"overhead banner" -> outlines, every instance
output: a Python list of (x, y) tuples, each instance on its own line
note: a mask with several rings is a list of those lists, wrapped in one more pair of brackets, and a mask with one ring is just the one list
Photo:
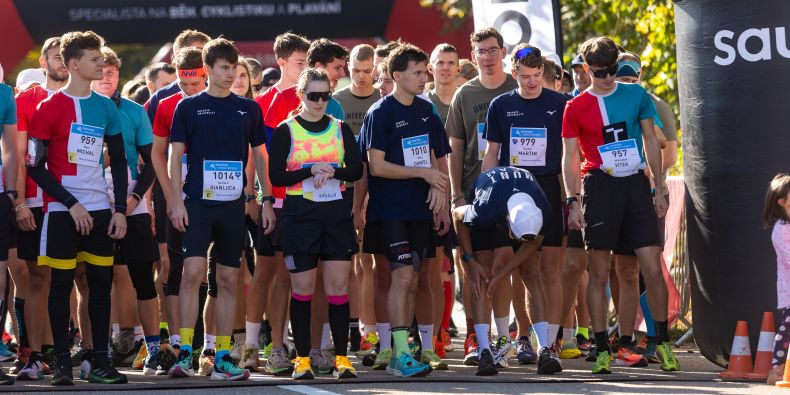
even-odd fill
[(253, 40), (273, 39), (276, 35), (289, 30), (296, 31), (309, 37), (380, 37), (384, 35), (394, 0), (368, 0), (364, 1), (346, 0), (271, 0), (267, 1), (193, 0), (188, 2), (167, 0), (152, 1), (148, 0), (92, 0), (70, 1), (32, 0), (12, 0), (35, 42), (43, 42), (47, 37), (60, 36), (64, 32), (78, 30), (94, 30), (113, 43), (133, 43), (162, 42), (172, 39), (186, 27), (198, 29), (212, 36), (223, 35), (238, 40)]
[(790, 172), (790, 137), (786, 117), (790, 97), (788, 69), (790, 62), (787, 32), (790, 28), (790, 2), (783, 0), (748, 2), (736, 0), (680, 0), (675, 3), (676, 37), (684, 171), (686, 185), (687, 239), (691, 281), (694, 338), (704, 356), (717, 364), (725, 365), (728, 357), (737, 320), (748, 320), (753, 353), (758, 342), (762, 312), (776, 310), (776, 259), (770, 238), (770, 230), (763, 230), (761, 218), (764, 196), (769, 182), (777, 172)]
[(503, 36), (508, 55), (514, 47), (521, 43), (528, 43), (539, 48), (544, 54), (553, 57), (557, 62), (562, 56), (554, 56), (562, 53), (562, 37), (559, 0), (531, 0), (527, 1), (503, 0), (473, 0), (473, 15), (475, 30), (494, 26)]

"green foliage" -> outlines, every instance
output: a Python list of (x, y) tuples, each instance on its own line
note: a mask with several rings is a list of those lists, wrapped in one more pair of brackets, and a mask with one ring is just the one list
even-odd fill
[[(677, 67), (675, 41), (674, 8), (672, 0), (646, 0), (636, 1), (614, 0), (560, 0), (563, 37), (563, 61), (567, 65), (577, 53), (579, 45), (591, 37), (605, 35), (612, 38), (627, 50), (638, 54), (642, 61), (643, 70), (642, 83), (646, 88), (665, 100), (678, 118), (679, 114), (679, 103), (677, 89)], [(422, 6), (435, 7), (445, 13), (450, 21), (450, 26), (460, 26), (464, 18), (470, 18), (472, 14), (471, 0), (419, 0)], [(671, 174), (680, 174), (682, 167), (682, 152), (678, 147), (678, 163), (671, 170)]]

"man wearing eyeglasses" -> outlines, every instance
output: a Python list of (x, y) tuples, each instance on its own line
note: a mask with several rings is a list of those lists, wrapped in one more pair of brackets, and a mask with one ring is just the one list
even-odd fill
[[(467, 281), (472, 298), (471, 306), (466, 306), (474, 317), (475, 332), (479, 334), (479, 360), (476, 375), (481, 376), (497, 375), (497, 370), (488, 339), (491, 311), (491, 298), (497, 289), (510, 281), (510, 274), (535, 254), (544, 238), (540, 229), (551, 221), (552, 206), (534, 176), (526, 169), (509, 166), (505, 167), (494, 167), (479, 176), (469, 194), (470, 204), (455, 207), (452, 213), (460, 246), (464, 252), (463, 258), (467, 266)], [(503, 232), (507, 234), (510, 241), (518, 247), (516, 253), (507, 260), (494, 260), (494, 244), (498, 234)]]
[[(495, 166), (512, 166), (530, 171), (548, 199), (550, 211), (544, 212), (543, 240), (540, 259), (520, 262), (519, 268), (522, 280), (531, 293), (530, 316), (537, 336), (539, 349), (538, 374), (553, 374), (562, 370), (559, 358), (560, 345), (557, 339), (561, 318), (563, 291), (560, 279), (563, 226), (560, 179), (562, 148), (562, 117), (566, 101), (564, 95), (543, 87), (544, 74), (555, 72), (553, 63), (542, 56), (538, 48), (525, 44), (521, 44), (514, 49), (512, 57), (512, 73), (518, 84), (518, 88), (495, 98), (491, 103), (486, 124), (486, 137), (488, 144), (481, 170), (486, 171)], [(508, 356), (501, 351), (509, 348), (509, 341), (498, 349), (495, 356), (500, 360)], [(482, 232), (489, 235), (497, 230)]]
[[(458, 89), (451, 103), (445, 127), (450, 140), (452, 152), (449, 158), (451, 189), (451, 203), (455, 208), (467, 204), (465, 197), (469, 192), (480, 173), (481, 163), (486, 147), (486, 142), (483, 136), (488, 109), (491, 101), (496, 97), (517, 88), (516, 81), (503, 70), (502, 61), (505, 56), (504, 41), (502, 36), (495, 28), (486, 28), (473, 33), (470, 37), (472, 48), (471, 55), (479, 70), (479, 76), (471, 80)], [(494, 309), (496, 321), (500, 323), (504, 320), (504, 324), (497, 326), (498, 335), (503, 335), (508, 332), (507, 316), (509, 315), (510, 293), (510, 286), (501, 286), (494, 296)], [(466, 343), (464, 364), (477, 365), (477, 338), (474, 331), (468, 330)], [(509, 239), (501, 236), (497, 246), (497, 255), (512, 256)], [(467, 328), (473, 328), (471, 315), (467, 315)], [(468, 281), (465, 281), (464, 294), (469, 296)]]
[[(580, 47), (585, 69), (592, 77), (592, 87), (567, 103), (563, 120), (563, 175), (570, 207), (569, 228), (582, 230), (585, 246), (590, 255), (588, 301), (597, 348), (597, 358), (592, 370), (595, 375), (611, 373), (610, 362), (612, 353), (608, 344), (606, 318), (608, 304), (605, 289), (609, 278), (611, 252), (622, 241), (634, 248), (647, 288), (649, 304), (656, 322), (656, 334), (662, 371), (679, 371), (679, 365), (669, 343), (667, 317), (667, 289), (662, 277), (657, 219), (665, 214), (667, 207), (662, 184), (655, 182), (655, 203), (644, 170), (648, 164), (654, 179), (662, 174), (660, 148), (654, 132), (653, 120), (656, 111), (648, 93), (638, 84), (622, 84), (616, 81), (618, 50), (614, 42), (608, 37), (597, 37), (587, 41)], [(583, 178), (581, 192), (577, 183), (580, 167)], [(584, 162), (580, 165), (577, 153), (580, 148)], [(575, 197), (583, 192), (581, 204)]]

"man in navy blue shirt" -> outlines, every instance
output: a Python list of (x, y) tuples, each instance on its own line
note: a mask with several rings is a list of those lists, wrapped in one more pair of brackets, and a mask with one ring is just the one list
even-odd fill
[[(512, 73), (518, 84), (518, 88), (499, 96), (493, 100), (487, 115), (486, 136), (488, 143), (482, 166), (482, 172), (496, 166), (513, 166), (530, 171), (548, 198), (551, 208), (543, 227), (544, 235), (540, 259), (522, 262), (520, 269), (522, 280), (530, 291), (532, 299), (530, 316), (537, 335), (539, 348), (538, 374), (550, 374), (562, 371), (559, 358), (560, 346), (557, 340), (561, 319), (563, 297), (561, 277), (562, 267), (561, 257), (563, 233), (560, 178), (562, 153), (562, 121), (566, 100), (564, 95), (542, 87), (543, 74), (554, 70), (544, 70), (544, 62), (539, 49), (527, 44), (521, 44), (514, 49), (512, 59)], [(497, 353), (496, 358), (506, 358), (506, 354)]]
[(428, 55), (413, 45), (402, 45), (393, 51), (388, 58), (388, 72), (395, 82), (395, 90), (373, 105), (366, 115), (362, 126), (360, 144), (367, 154), (369, 198), (363, 244), (363, 252), (375, 254), (377, 262), (388, 262), (391, 270), (391, 284), (388, 296), (388, 313), (395, 345), (394, 351), (382, 349), (379, 354), (379, 360), (388, 354), (392, 356), (389, 369), (404, 377), (424, 376), (431, 372), (431, 367), (412, 359), (408, 343), (408, 328), (413, 316), (416, 284), (422, 263), (435, 255), (436, 228), (445, 231), (449, 228), (449, 214), (447, 210), (449, 179), (444, 161), (448, 150), (447, 137), (440, 119), (429, 102), (415, 98), (422, 92), (427, 81)]
[[(473, 203), (453, 208), (453, 217), (467, 277), (472, 289), (472, 302), (470, 307), (474, 321), (475, 333), (488, 334), (492, 310), (491, 299), (498, 284), (509, 280), (511, 272), (527, 261), (537, 250), (543, 240), (541, 229), (544, 223), (548, 221), (552, 208), (536, 179), (529, 171), (513, 167), (495, 167), (479, 175), (467, 200)], [(497, 374), (489, 340), (486, 336), (478, 336), (479, 359), (477, 375), (485, 376)], [(499, 232), (506, 232), (518, 246), (514, 256), (507, 260), (494, 260), (494, 246)]]
[[(208, 42), (203, 51), (204, 68), (209, 77), (209, 89), (194, 96), (182, 99), (177, 105), (171, 129), (170, 175), (173, 191), (181, 187), (181, 157), (187, 153), (187, 175), (183, 190), (186, 197), (184, 201), (176, 199), (169, 211), (173, 227), (184, 233), (182, 249), (184, 264), (179, 302), (181, 322), (181, 351), (178, 361), (170, 370), (170, 377), (182, 377), (194, 375), (192, 367), (192, 339), (198, 311), (198, 298), (194, 297), (206, 273), (209, 242), (214, 241), (213, 249), (218, 261), (217, 269), (218, 301), (225, 307), (216, 311), (217, 349), (211, 380), (243, 380), (249, 377), (249, 371), (238, 367), (230, 356), (230, 339), (235, 315), (237, 278), (244, 241), (244, 199), (242, 194), (246, 178), (244, 174), (249, 147), (251, 147), (263, 195), (268, 196), (268, 174), (266, 170), (265, 147), (266, 137), (260, 108), (254, 101), (231, 93), (239, 53), (230, 41), (220, 38)], [(265, 197), (261, 220), (265, 231), (270, 233), (274, 226), (272, 200)]]

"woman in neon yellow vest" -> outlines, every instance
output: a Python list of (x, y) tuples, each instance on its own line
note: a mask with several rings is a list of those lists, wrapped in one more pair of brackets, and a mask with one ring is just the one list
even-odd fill
[(270, 177), (272, 185), (287, 187), (280, 226), (283, 251), (293, 287), (290, 305), (290, 317), (297, 354), (293, 375), (294, 379), (313, 379), (310, 356), (314, 353), (320, 354), (320, 350), (310, 351), (310, 334), (311, 304), (319, 262), (322, 267), (323, 279), (329, 305), (329, 319), (335, 347), (334, 375), (339, 378), (354, 378), (356, 373), (346, 355), (349, 329), (348, 282), (352, 257), (357, 248), (354, 226), (348, 203), (343, 199), (344, 183), (358, 180), (362, 173), (359, 150), (350, 127), (324, 113), (331, 94), (328, 76), (324, 70), (311, 68), (302, 73), (296, 86), (301, 103), (294, 116), (282, 122), (274, 132), (270, 146)]

